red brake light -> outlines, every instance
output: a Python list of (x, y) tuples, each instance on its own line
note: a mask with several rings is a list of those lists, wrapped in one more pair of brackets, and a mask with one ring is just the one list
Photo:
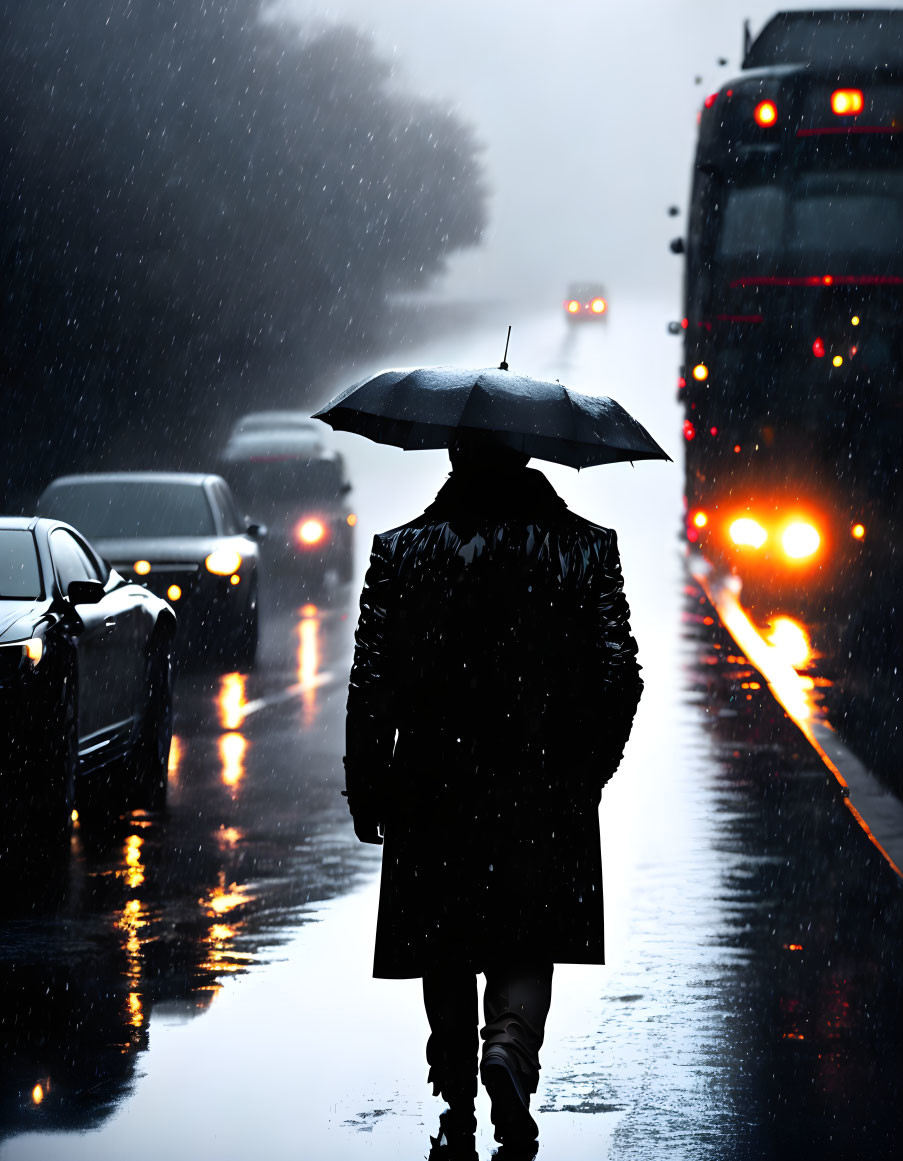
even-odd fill
[(689, 420), (684, 420), (683, 429), (684, 438), (688, 441), (692, 441), (695, 437), (696, 433), (694, 424)]
[(825, 356), (825, 348), (824, 343), (821, 337), (817, 337), (812, 344), (812, 349), (813, 355), (817, 358), (821, 358)]
[(718, 92), (711, 94), (705, 98), (704, 105), (706, 109), (711, 108), (715, 103), (717, 99)]
[(777, 108), (773, 101), (768, 100), (760, 102), (755, 108), (753, 116), (756, 123), (761, 127), (770, 127), (774, 125), (777, 119)]
[(834, 114), (840, 116), (856, 115), (862, 112), (864, 105), (864, 95), (862, 91), (857, 89), (837, 89), (831, 95), (831, 107)]

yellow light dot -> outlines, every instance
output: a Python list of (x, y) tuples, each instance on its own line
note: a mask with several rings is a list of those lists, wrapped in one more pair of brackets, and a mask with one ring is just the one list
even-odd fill
[(693, 516), (693, 523), (698, 528), (704, 528), (708, 522), (708, 518), (705, 512), (699, 511)]
[(358, 523), (358, 518), (355, 513), (350, 513), (346, 518), (346, 522), (349, 526), (353, 527)]
[(133, 566), (133, 570), (137, 575), (142, 576), (147, 575), (151, 570), (151, 563), (145, 560), (137, 560)]
[(865, 536), (866, 531), (865, 526), (861, 523), (857, 523), (852, 526), (851, 533), (855, 539), (862, 540)]
[(843, 363), (843, 357), (840, 355), (835, 355), (832, 360), (833, 367), (840, 367)]
[(178, 601), (182, 595), (182, 591), (179, 585), (173, 584), (167, 588), (167, 598), (171, 601)]
[(851, 324), (854, 326), (858, 326), (860, 323), (860, 318), (858, 315), (854, 315), (851, 319)]
[(236, 574), (230, 577), (230, 584), (233, 586), (240, 584), (240, 576)]
[(34, 1086), (32, 1093), (32, 1099), (35, 1104), (38, 1105), (44, 1100), (44, 1091), (42, 1085), (38, 1084)]
[(702, 363), (695, 365), (692, 372), (694, 379), (700, 382), (705, 381), (708, 377), (709, 371), (706, 365)]
[(71, 820), (73, 823), (77, 823), (79, 819), (79, 814), (77, 809), (73, 809), (71, 812)]

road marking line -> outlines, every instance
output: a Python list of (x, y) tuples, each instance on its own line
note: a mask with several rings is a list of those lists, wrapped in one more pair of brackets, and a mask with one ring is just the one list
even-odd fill
[(309, 681), (296, 683), (275, 694), (268, 695), (249, 702), (242, 707), (241, 723), (250, 716), (266, 708), (292, 700), (323, 686), (335, 683), (337, 679), (334, 673), (326, 671), (317, 674)]
[[(689, 560), (690, 572), (718, 614), (722, 624), (751, 664), (758, 670), (776, 701), (782, 706), (839, 784), (844, 804), (862, 830), (897, 875), (903, 879), (903, 803), (881, 785), (879, 781), (840, 739), (829, 724), (812, 716), (797, 672), (788, 663), (777, 660), (773, 649), (761, 636), (740, 604), (737, 595), (700, 555), (694, 553)], [(860, 809), (851, 801), (854, 793)]]

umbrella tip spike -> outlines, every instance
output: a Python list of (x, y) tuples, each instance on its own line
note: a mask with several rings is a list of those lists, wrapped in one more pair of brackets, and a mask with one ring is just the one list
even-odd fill
[(512, 327), (510, 324), (508, 328), (504, 354), (503, 359), (499, 365), (499, 369), (508, 371), (509, 367), (507, 360), (508, 346), (509, 346)]

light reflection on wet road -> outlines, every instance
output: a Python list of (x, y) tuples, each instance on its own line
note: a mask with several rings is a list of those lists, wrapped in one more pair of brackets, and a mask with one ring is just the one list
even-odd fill
[[(253, 675), (185, 675), (180, 684), (167, 818), (133, 815), (101, 837), (77, 831), (69, 864), (26, 879), (5, 899), (0, 923), (1, 1159), (146, 1157), (374, 1159), (423, 1156), (439, 1105), (427, 1097), (418, 983), (369, 979), (379, 850), (354, 843), (340, 796), (344, 692), (352, 624), (341, 591), (315, 606), (302, 593), (271, 590), (260, 666)], [(603, 798), (608, 967), (559, 969), (539, 1092), (543, 1158), (746, 1159), (891, 1157), (898, 1150), (902, 1097), (897, 1067), (903, 1028), (894, 967), (902, 917), (900, 887), (842, 807), (832, 780), (715, 618), (679, 557), (680, 479), (656, 470), (549, 475), (577, 510), (617, 526), (647, 687), (625, 764)], [(383, 462), (384, 448), (362, 450), (356, 462), (362, 538), (418, 511), (442, 481), (442, 459), (428, 454)], [(586, 383), (611, 339), (595, 332), (561, 340), (550, 322), (533, 328), (518, 358), (538, 374), (571, 361)], [(673, 347), (652, 350), (649, 385), (610, 391), (662, 436), (679, 425), (652, 404), (672, 376)], [(631, 342), (612, 342), (605, 383), (631, 362)], [(659, 316), (636, 309), (637, 326), (648, 332)]]

